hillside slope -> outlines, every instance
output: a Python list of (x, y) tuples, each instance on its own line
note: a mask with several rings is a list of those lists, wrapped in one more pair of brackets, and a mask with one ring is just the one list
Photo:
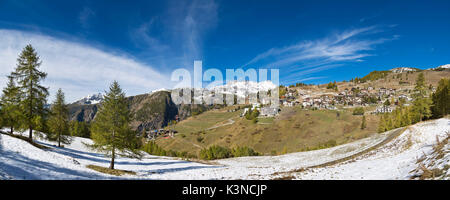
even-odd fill
[(309, 110), (305, 110), (299, 107), (284, 107), (278, 116), (274, 118), (260, 118), (258, 123), (254, 123), (250, 120), (240, 117), (242, 110), (234, 112), (227, 112), (227, 108), (220, 110), (212, 110), (193, 117), (188, 118), (174, 126), (174, 129), (178, 131), (174, 138), (159, 138), (156, 140), (157, 144), (167, 150), (185, 151), (196, 155), (201, 148), (206, 148), (212, 145), (218, 145), (231, 148), (238, 146), (246, 146), (266, 155), (270, 155), (311, 150), (321, 148), (329, 147), (350, 142), (367, 137), (376, 132), (379, 119), (377, 116), (367, 115), (366, 120), (367, 126), (363, 131), (360, 127), (363, 116), (352, 115), (352, 110), (319, 110), (315, 111)]
[[(450, 179), (450, 144), (447, 143), (450, 136), (450, 120), (446, 119), (440, 119), (435, 121), (421, 123), (408, 127), (406, 131), (397, 138), (385, 145), (375, 150), (345, 162), (332, 166), (320, 168), (310, 169), (294, 174), (296, 179), (413, 179), (417, 178), (424, 179)], [(423, 175), (431, 170), (436, 173), (429, 175)], [(440, 142), (441, 148), (436, 148)]]
[[(82, 144), (93, 142), (88, 139), (73, 137), (74, 142), (64, 148), (56, 148), (53, 143), (43, 140), (38, 140), (41, 144), (49, 146), (51, 150), (41, 150), (19, 139), (0, 133), (0, 179), (159, 179), (270, 179), (286, 177), (301, 179), (408, 179), (418, 177), (426, 171), (422, 166), (428, 167), (430, 171), (440, 171), (439, 176), (427, 178), (450, 179), (450, 173), (448, 169), (450, 158), (450, 145), (442, 143), (450, 131), (450, 119), (444, 118), (420, 123), (409, 127), (399, 136), (387, 143), (354, 159), (331, 166), (316, 168), (309, 168), (354, 155), (381, 143), (390, 135), (401, 129), (379, 134), (350, 143), (331, 148), (312, 151), (287, 154), (279, 156), (244, 157), (220, 160), (213, 165), (204, 164), (165, 157), (153, 156), (146, 154), (142, 160), (127, 158), (116, 158), (116, 168), (134, 171), (137, 175), (112, 176), (100, 173), (89, 169), (84, 166), (91, 164), (107, 167), (110, 159), (88, 149)], [(292, 172), (302, 168), (307, 168), (299, 172)], [(441, 145), (436, 145), (439, 139)], [(432, 148), (438, 146), (442, 148)]]

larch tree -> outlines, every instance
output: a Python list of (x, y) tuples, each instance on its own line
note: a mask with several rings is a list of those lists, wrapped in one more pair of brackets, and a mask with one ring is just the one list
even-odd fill
[(389, 113), (385, 113), (385, 114), (384, 118), (385, 116), (386, 126), (386, 131), (388, 130), (392, 130), (393, 128), (393, 124), (394, 126), (393, 122), (392, 117)]
[(1, 101), (0, 105), (2, 109), (1, 116), (2, 126), (8, 127), (10, 130), (10, 134), (14, 134), (14, 128), (18, 128), (20, 121), (20, 117), (19, 104), (20, 100), (18, 90), (14, 82), (13, 77), (9, 76), (8, 75), (9, 82), (8, 82), (6, 87), (3, 89), (3, 93), (1, 97)]
[(74, 120), (69, 122), (69, 131), (71, 136), (75, 136), (79, 137), (90, 138), (90, 131), (89, 124), (88, 124), (85, 122), (80, 122), (76, 120)]
[(386, 121), (383, 114), (380, 115), (380, 120), (378, 126), (378, 133), (381, 133), (386, 131)]
[(19, 107), (23, 120), (21, 120), (22, 129), (29, 129), (29, 139), (32, 140), (32, 134), (34, 129), (43, 125), (42, 121), (46, 113), (45, 105), (48, 94), (48, 89), (39, 83), (46, 78), (47, 74), (39, 70), (39, 68), (42, 63), (34, 48), (29, 44), (21, 52), (17, 61), (17, 65), (15, 71), (10, 75), (16, 80), (20, 99)]
[(366, 118), (364, 114), (362, 118), (361, 129), (363, 130), (367, 127), (366, 122)]
[(110, 86), (110, 87), (92, 125), (91, 134), (94, 143), (91, 147), (106, 153), (106, 154), (111, 156), (110, 169), (114, 169), (114, 161), (117, 154), (121, 153), (123, 156), (140, 158), (140, 152), (138, 151), (137, 138), (135, 132), (130, 129), (129, 125), (131, 118), (130, 111), (128, 107), (128, 102), (117, 81), (114, 81)]
[(433, 117), (435, 118), (439, 118), (444, 116), (450, 113), (450, 80), (445, 78), (444, 78), (439, 81), (438, 86), (435, 92), (434, 94), (433, 92), (432, 99), (433, 103), (432, 108)]
[(402, 128), (404, 126), (410, 125), (412, 123), (411, 120), (410, 115), (411, 115), (410, 111), (408, 107), (404, 107), (402, 110), (402, 120), (401, 124)]
[(397, 108), (393, 113), (394, 122), (393, 127), (396, 128), (402, 127), (402, 116), (401, 111), (400, 109), (402, 108)]
[(65, 98), (64, 94), (60, 88), (56, 94), (56, 98), (52, 105), (50, 112), (50, 116), (48, 121), (49, 131), (47, 134), (48, 139), (54, 141), (58, 141), (58, 147), (61, 147), (61, 143), (70, 144), (71, 140), (69, 136), (70, 135), (69, 128), (69, 114), (67, 106), (65, 102)]
[(427, 97), (427, 89), (425, 85), (425, 80), (424, 75), (425, 74), (421, 73), (417, 76), (415, 88), (414, 87), (413, 102), (412, 111), (414, 115), (413, 123), (421, 121), (425, 118), (427, 118), (431, 116), (431, 107), (432, 103), (431, 99)]

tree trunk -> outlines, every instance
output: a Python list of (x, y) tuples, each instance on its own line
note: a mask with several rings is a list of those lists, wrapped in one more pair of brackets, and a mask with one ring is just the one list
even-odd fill
[(32, 126), (29, 126), (29, 140), (32, 141)]
[(14, 129), (12, 125), (10, 129), (10, 134), (13, 135), (13, 129)]
[(29, 138), (31, 142), (32, 140), (32, 128), (33, 128), (31, 124), (32, 124), (32, 117), (33, 113), (32, 100), (33, 96), (31, 95), (33, 95), (32, 90), (33, 86), (33, 82), (31, 80), (30, 87), (30, 114), (29, 118), (30, 116), (29, 123), (30, 123), (29, 126)]
[(114, 165), (115, 153), (115, 147), (114, 143), (115, 141), (114, 142), (115, 138), (115, 132), (113, 129), (112, 140), (112, 144), (113, 142), (112, 149), (112, 157), (110, 165), (110, 167), (108, 168), (113, 169), (114, 169)]
[(109, 169), (110, 167), (110, 169), (114, 169), (114, 165), (115, 155), (115, 148), (113, 145), (112, 153), (112, 157), (110, 165)]
[(58, 136), (58, 147), (62, 147), (60, 146), (60, 142), (61, 138), (60, 140), (61, 135), (59, 133)]

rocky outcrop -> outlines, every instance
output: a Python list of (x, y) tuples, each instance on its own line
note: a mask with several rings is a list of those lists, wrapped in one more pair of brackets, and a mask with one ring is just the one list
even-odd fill
[[(129, 106), (132, 116), (132, 121), (130, 125), (134, 129), (139, 131), (143, 129), (158, 129), (167, 126), (171, 120), (182, 120), (188, 117), (205, 111), (218, 106), (208, 105), (186, 104), (176, 105), (171, 98), (170, 92), (166, 91), (160, 91), (149, 94), (145, 94), (128, 97)], [(86, 105), (82, 105), (74, 103), (69, 105), (70, 118), (73, 120), (88, 122), (95, 120), (95, 116), (102, 104)]]
[(75, 104), (71, 104), (67, 107), (69, 107), (70, 119), (73, 120), (88, 122), (93, 121), (98, 110), (98, 105), (100, 104), (86, 105)]

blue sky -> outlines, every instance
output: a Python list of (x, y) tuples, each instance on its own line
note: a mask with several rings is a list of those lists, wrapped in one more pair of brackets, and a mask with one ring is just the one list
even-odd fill
[(363, 76), (371, 71), (405, 66), (423, 68), (428, 68), (450, 63), (450, 1), (445, 0), (425, 1), (277, 1), (200, 0), (188, 1), (179, 0), (157, 1), (108, 1), (94, 0), (64, 1), (0, 0), (0, 52), (1, 84), (4, 85), (6, 75), (13, 69), (18, 52), (27, 43), (33, 44), (43, 59), (43, 67), (50, 74), (46, 82), (53, 92), (62, 87), (70, 101), (94, 92), (102, 92), (113, 79), (118, 79), (128, 94), (132, 95), (163, 87), (169, 88), (173, 85), (168, 78), (173, 70), (180, 67), (193, 68), (193, 60), (203, 60), (203, 69), (212, 68), (280, 68), (280, 84), (288, 84), (297, 82), (318, 83), (347, 80), (357, 76)]

